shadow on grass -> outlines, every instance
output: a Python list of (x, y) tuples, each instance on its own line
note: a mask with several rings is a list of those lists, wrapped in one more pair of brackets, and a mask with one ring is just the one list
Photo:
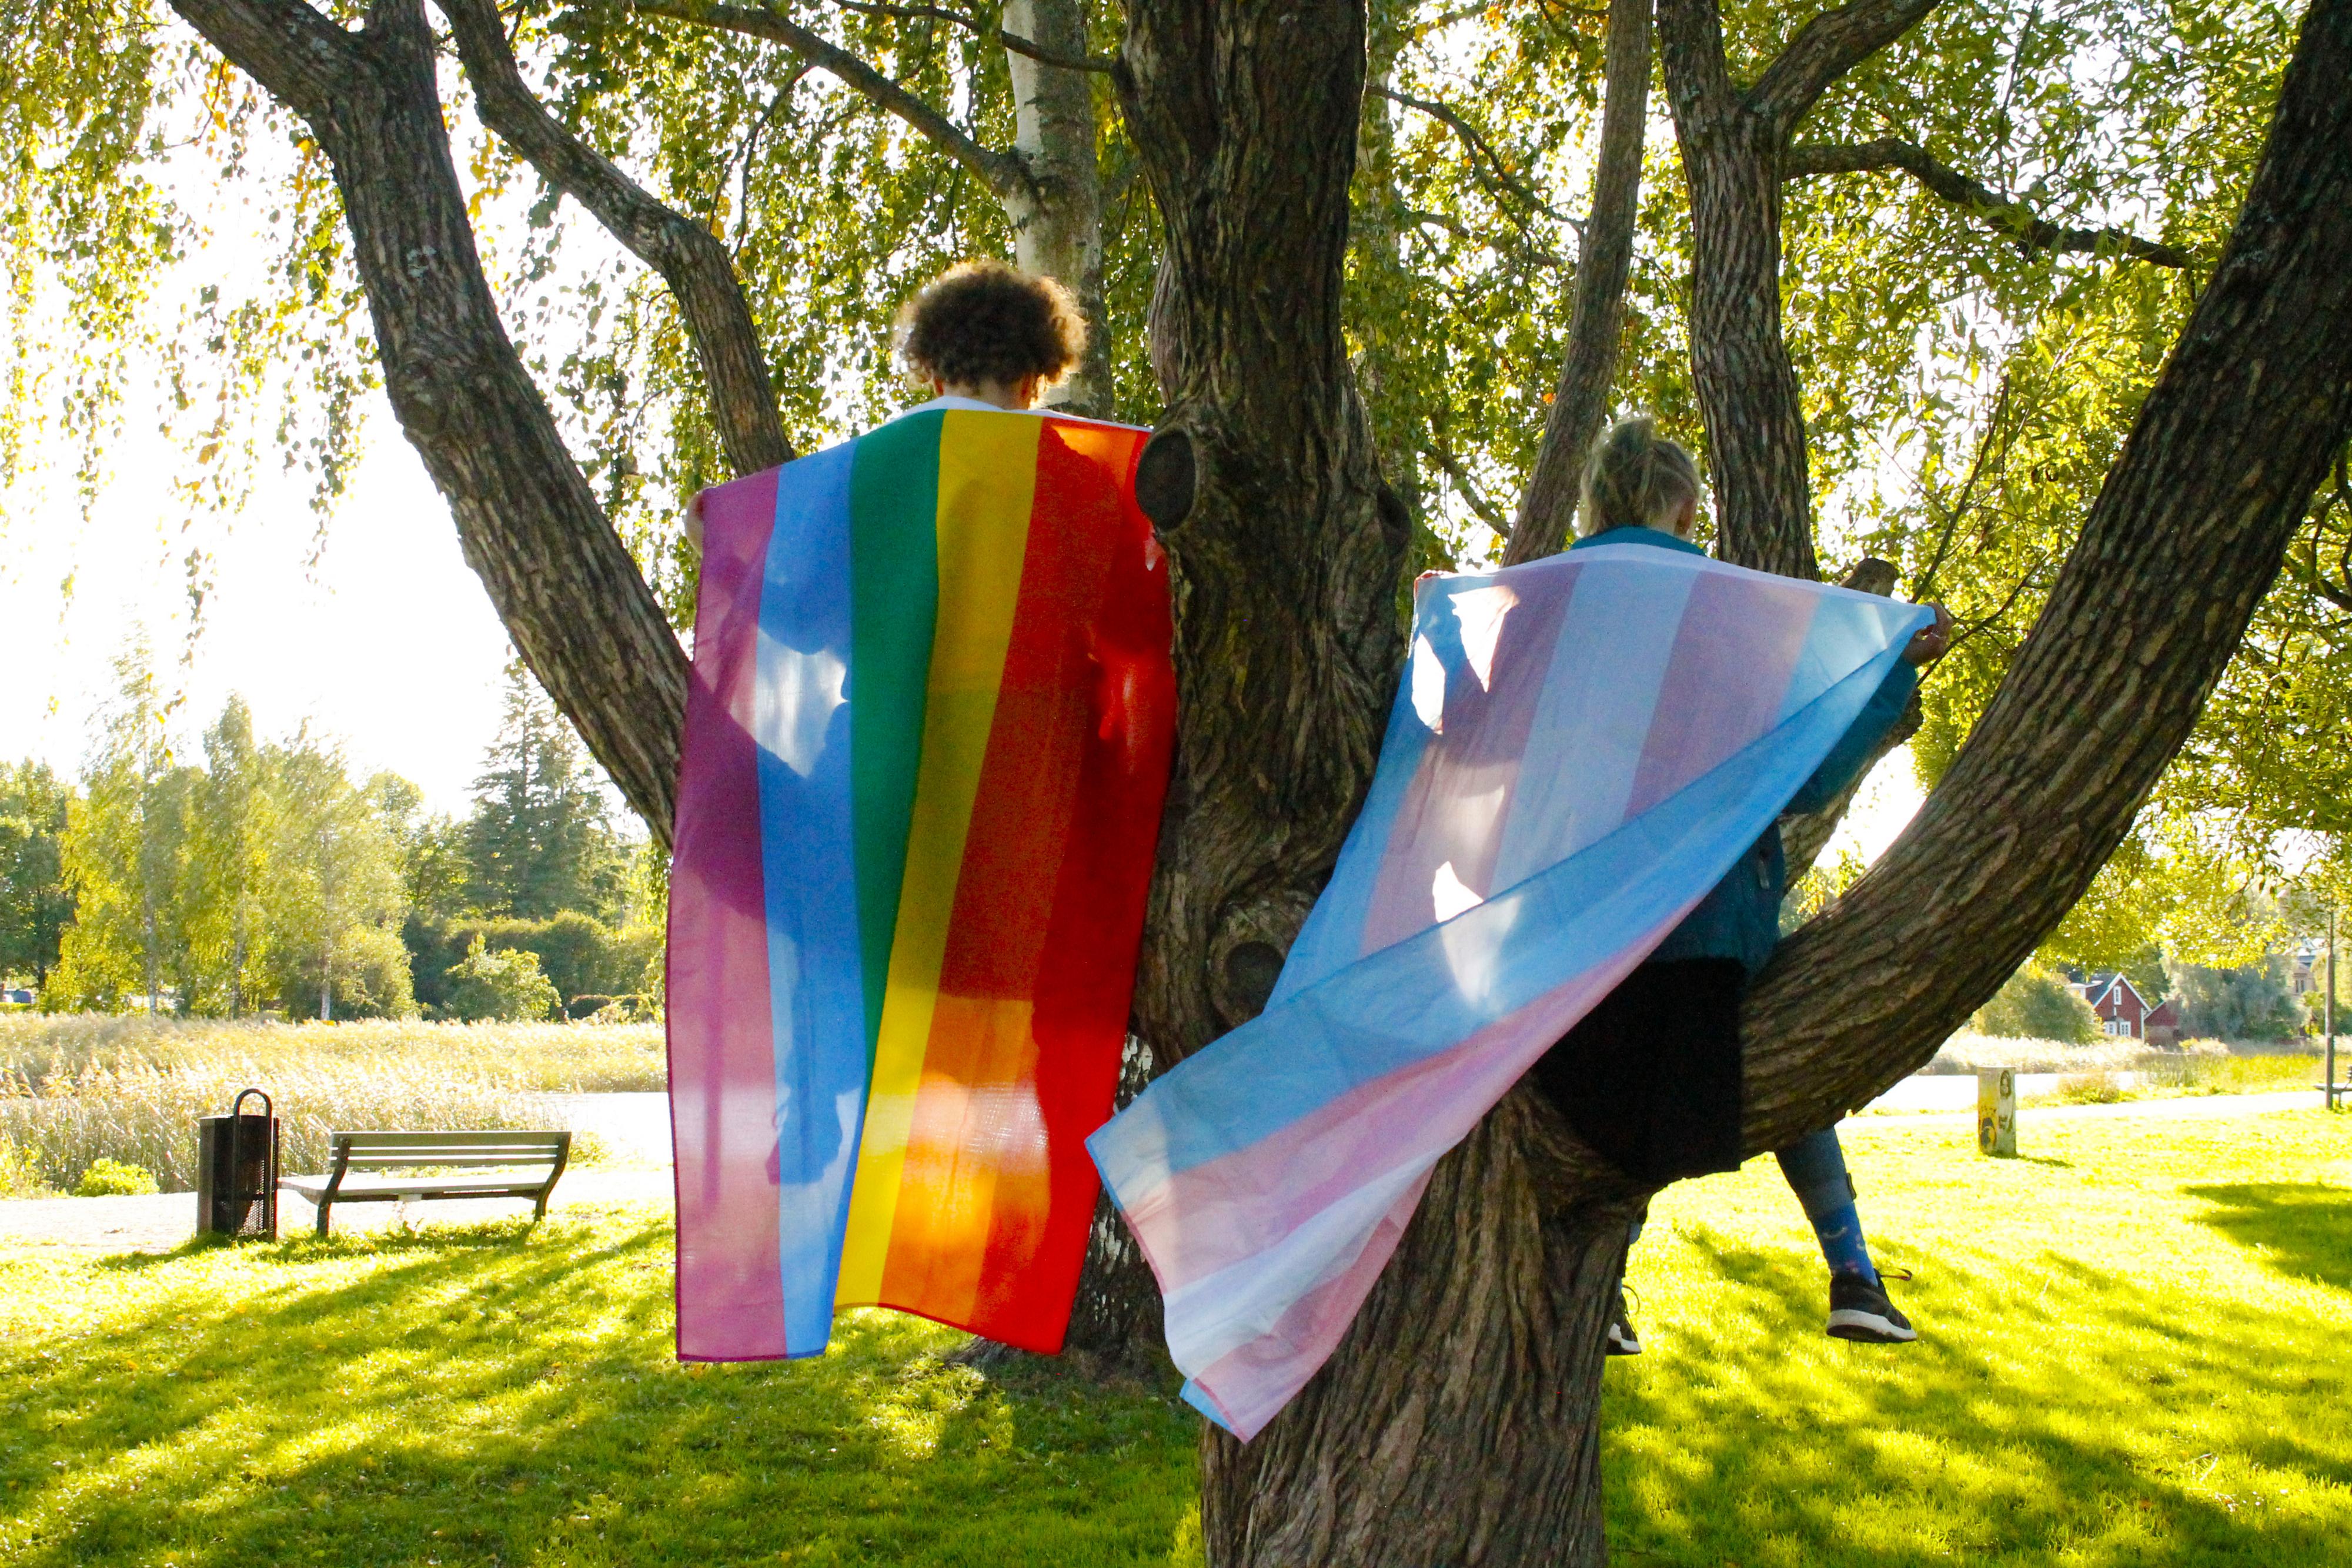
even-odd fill
[[(1644, 1563), (1794, 1563), (1891, 1568), (1935, 1554), (1984, 1562), (2341, 1563), (2341, 1539), (2252, 1495), (2241, 1499), (2208, 1489), (2189, 1453), (2157, 1463), (2133, 1436), (2194, 1425), (2233, 1397), (2309, 1403), (2312, 1378), (2279, 1349), (2281, 1325), (2263, 1313), (2207, 1301), (2203, 1332), (2183, 1324), (2176, 1301), (2054, 1254), (2037, 1261), (2056, 1288), (2032, 1291), (1937, 1263), (1903, 1301), (1922, 1327), (1921, 1342), (1902, 1347), (1848, 1346), (1822, 1335), (1824, 1291), (1817, 1268), (1697, 1231), (1689, 1238), (1709, 1265), (1731, 1281), (1718, 1341), (1657, 1335), (1675, 1348), (1610, 1375), (1604, 1391), (1605, 1471), (1612, 1552)], [(2334, 1487), (2352, 1482), (2352, 1456), (2316, 1429), (2296, 1425), (2233, 1433), (2236, 1455)], [(1976, 1327), (1939, 1323), (1937, 1306), (1971, 1298)], [(2319, 1226), (2299, 1213), (2284, 1224)]]
[(2268, 1252), (2271, 1266), (2292, 1277), (2313, 1280), (2341, 1290), (2352, 1290), (2352, 1190), (2319, 1184), (2269, 1183), (2189, 1186), (2182, 1190), (2216, 1207), (2194, 1218), (2242, 1245)]
[(143, 1299), (95, 1333), (0, 1351), (18, 1439), (0, 1448), (9, 1513), (0, 1556), (28, 1568), (136, 1562), (577, 1564), (927, 1563), (998, 1568), (1012, 1563), (1164, 1563), (1192, 1499), (1195, 1420), (1167, 1398), (1103, 1396), (1029, 1375), (1000, 1383), (940, 1359), (961, 1336), (887, 1313), (851, 1314), (824, 1358), (802, 1363), (682, 1368), (671, 1358), (670, 1231), (666, 1221), (622, 1216), (590, 1224), (556, 1219), (187, 1249), (125, 1268)]

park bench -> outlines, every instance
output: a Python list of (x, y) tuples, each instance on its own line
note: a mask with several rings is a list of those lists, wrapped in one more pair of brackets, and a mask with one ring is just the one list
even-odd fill
[(499, 1131), (383, 1132), (331, 1132), (329, 1174), (282, 1177), (280, 1183), (316, 1205), (318, 1235), (328, 1236), (331, 1208), (337, 1203), (448, 1198), (526, 1197), (535, 1200), (535, 1218), (544, 1218), (550, 1194), (567, 1163), (572, 1134), (567, 1131)]

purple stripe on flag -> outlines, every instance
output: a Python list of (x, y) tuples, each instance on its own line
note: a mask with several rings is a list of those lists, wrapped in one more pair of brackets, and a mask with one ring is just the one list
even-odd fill
[(1821, 595), (1819, 585), (1747, 573), (1710, 571), (1694, 580), (1626, 810), (1628, 819), (1641, 814), (1713, 769), (1767, 733), (1777, 722)]
[(773, 1048), (753, 719), (757, 622), (778, 486), (773, 471), (707, 491), (702, 501), (706, 530), (671, 878), (667, 982), (669, 1073), (677, 1207), (677, 1354), (685, 1360), (773, 1358), (785, 1354), (779, 1248)]

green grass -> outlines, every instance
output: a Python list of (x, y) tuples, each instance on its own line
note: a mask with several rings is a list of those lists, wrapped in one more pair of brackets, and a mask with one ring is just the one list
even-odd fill
[(0, 1460), (7, 1500), (0, 1563), (40, 1564), (1160, 1564), (1197, 1554), (1192, 1491), (1196, 1419), (1168, 1398), (1075, 1393), (1047, 1376), (992, 1380), (938, 1358), (964, 1336), (890, 1313), (853, 1313), (827, 1358), (793, 1364), (684, 1368), (670, 1359), (669, 1230), (643, 1209), (587, 1218), (230, 1249), (94, 1261), (19, 1251), (0, 1261)]
[(1917, 1281), (1894, 1287), (1924, 1339), (1902, 1348), (1851, 1346), (1822, 1335), (1826, 1288), (1809, 1231), (1770, 1161), (1663, 1194), (1630, 1272), (1647, 1354), (1607, 1373), (1605, 1473), (1612, 1539), (1620, 1563), (1887, 1565), (1941, 1561), (2064, 1564), (2352, 1563), (2352, 1119), (2313, 1111), (2210, 1121), (2107, 1118), (2021, 1124), (2021, 1159), (1995, 1161), (1976, 1155), (1973, 1130), (1875, 1118), (1848, 1129), (1865, 1226), (1882, 1267), (1915, 1269)]
[[(854, 1313), (824, 1361), (685, 1370), (669, 1360), (669, 1232), (644, 1209), (550, 1221), (109, 1260), (22, 1249), (0, 1259), (0, 1563), (48, 1565), (405, 1564), (1145, 1564), (1197, 1565), (1193, 1418), (1166, 1396), (1082, 1391), (1039, 1374), (990, 1377), (940, 1359), (961, 1336), (888, 1313)], [(2023, 1119), (2021, 1160), (1980, 1159), (1969, 1128), (1874, 1118), (1848, 1137), (1866, 1221), (1883, 1263), (1919, 1272), (1897, 1291), (1927, 1337), (1905, 1349), (1851, 1346), (1822, 1336), (1824, 1283), (1809, 1232), (1770, 1161), (1664, 1194), (1632, 1270), (1647, 1354), (1608, 1370), (1603, 1474), (1619, 1563), (1886, 1566), (1934, 1561), (2070, 1565), (2352, 1563), (2352, 1120), (2315, 1111), (2211, 1121)]]

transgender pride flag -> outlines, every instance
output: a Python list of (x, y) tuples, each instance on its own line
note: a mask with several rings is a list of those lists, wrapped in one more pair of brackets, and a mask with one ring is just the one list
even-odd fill
[(1082, 1140), (1110, 1114), (1173, 729), (1167, 573), (1130, 489), (1143, 430), (942, 399), (851, 442), (706, 493), (704, 553), (671, 874), (667, 1005), (677, 1197), (678, 1353), (687, 1359), (764, 1359), (824, 1351), (837, 1306), (887, 1304), (1040, 1352), (1060, 1348), (1098, 1190)]
[(1488, 574), (1425, 577), (1417, 588), (1411, 657), (1367, 803), (1262, 1015), (1166, 1073), (1088, 1145), (1160, 1280), (1170, 1348), (1194, 1406), (1244, 1439), (1259, 1432), (1328, 1357), (1401, 1238), (1434, 1165), (1544, 1052), (1651, 951), (1759, 837), (1846, 730), (1929, 612), (1870, 595), (1768, 575), (1626, 539)]

